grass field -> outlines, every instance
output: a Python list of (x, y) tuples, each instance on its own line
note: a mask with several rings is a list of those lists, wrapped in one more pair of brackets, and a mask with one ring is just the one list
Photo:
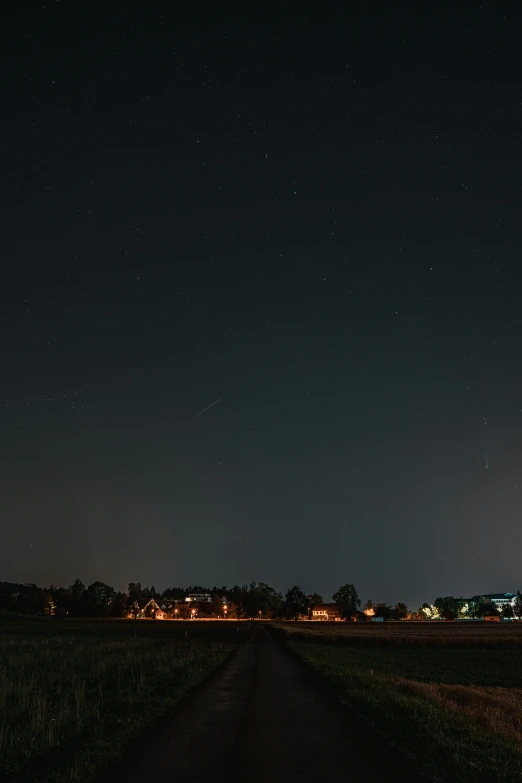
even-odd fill
[(522, 779), (522, 624), (452, 623), (391, 623), (375, 625), (276, 625), (273, 630), (296, 653), (324, 676), (335, 690), (435, 779), (468, 783), (513, 783)]
[(170, 708), (192, 687), (199, 682), (228, 656), (242, 636), (234, 623), (88, 620), (59, 622), (45, 618), (26, 621), (0, 614), (0, 781), (22, 780), (67, 782), (87, 780), (144, 727)]

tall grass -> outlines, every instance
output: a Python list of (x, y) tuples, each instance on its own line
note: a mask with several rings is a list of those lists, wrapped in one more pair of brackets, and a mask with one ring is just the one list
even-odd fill
[(113, 755), (125, 740), (176, 702), (184, 692), (218, 665), (232, 651), (235, 640), (200, 641), (166, 638), (125, 638), (0, 636), (0, 777), (8, 778), (18, 771), (33, 768), (31, 780), (81, 781)]

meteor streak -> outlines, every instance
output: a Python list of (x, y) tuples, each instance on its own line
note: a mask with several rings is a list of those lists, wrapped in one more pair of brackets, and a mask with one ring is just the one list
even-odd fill
[(200, 411), (196, 414), (196, 417), (208, 410), (221, 401), (224, 398), (219, 398), (211, 404)]

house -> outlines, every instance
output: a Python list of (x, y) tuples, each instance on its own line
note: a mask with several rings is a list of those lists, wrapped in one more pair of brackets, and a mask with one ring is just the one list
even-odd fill
[(316, 621), (341, 621), (343, 613), (341, 604), (333, 603), (326, 603), (322, 604), (318, 604), (309, 608), (309, 620)]
[(498, 615), (486, 615), (484, 618), (485, 621), (496, 622), (500, 622), (500, 616)]
[(160, 619), (162, 620), (167, 618), (167, 612), (162, 608), (159, 605), (154, 598), (146, 598), (144, 599), (140, 599), (136, 601), (128, 615), (129, 618), (146, 619)]
[(212, 603), (212, 597), (210, 593), (190, 593), (185, 599), (186, 602), (205, 603)]

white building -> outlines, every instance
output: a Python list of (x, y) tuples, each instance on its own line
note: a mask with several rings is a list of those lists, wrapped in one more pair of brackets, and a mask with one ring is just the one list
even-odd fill
[(471, 600), (471, 602), (477, 601), (478, 599), (482, 597), (493, 603), (500, 612), (504, 606), (508, 605), (514, 606), (517, 596), (511, 593), (497, 593), (495, 594), (482, 594), (474, 596)]
[(206, 603), (212, 603), (212, 598), (210, 593), (192, 593), (185, 597), (185, 602)]

